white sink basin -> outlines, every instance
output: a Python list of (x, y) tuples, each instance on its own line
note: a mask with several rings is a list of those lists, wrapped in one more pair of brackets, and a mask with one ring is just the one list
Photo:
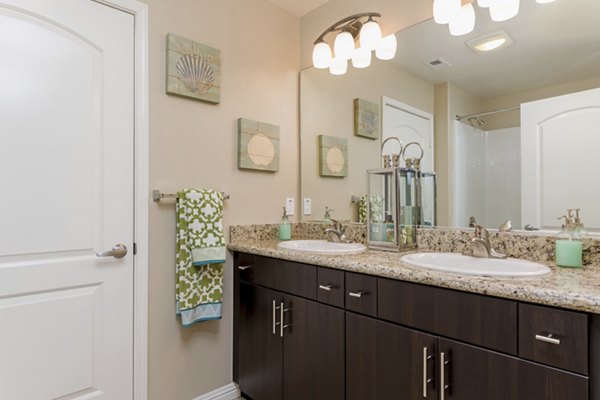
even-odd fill
[(323, 240), (293, 240), (289, 241), (281, 242), (277, 245), (280, 249), (293, 250), (307, 253), (328, 255), (343, 254), (358, 254), (363, 252), (367, 249), (365, 246), (359, 243), (347, 243), (331, 242)]
[(480, 258), (462, 255), (457, 253), (416, 253), (403, 256), (401, 260), (406, 263), (415, 266), (448, 272), (470, 275), (511, 278), (523, 278), (541, 276), (549, 274), (551, 271), (547, 266), (529, 261), (511, 258), (503, 259)]

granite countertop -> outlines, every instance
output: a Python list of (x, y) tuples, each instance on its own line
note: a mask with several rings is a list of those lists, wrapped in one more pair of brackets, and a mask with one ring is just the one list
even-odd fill
[(229, 250), (271, 257), (382, 277), (482, 294), (581, 311), (600, 314), (600, 265), (588, 265), (581, 269), (560, 268), (545, 261), (553, 273), (542, 277), (522, 279), (508, 279), (462, 275), (414, 267), (400, 261), (401, 256), (407, 253), (399, 253), (369, 250), (361, 254), (337, 256), (310, 254), (289, 250), (282, 250), (277, 247), (278, 241), (266, 239), (243, 239), (237, 238), (228, 245)]

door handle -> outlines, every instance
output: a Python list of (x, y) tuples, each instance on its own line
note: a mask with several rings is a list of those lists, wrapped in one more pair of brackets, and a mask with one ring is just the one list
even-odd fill
[(112, 249), (108, 251), (98, 252), (96, 254), (97, 257), (113, 257), (119, 259), (125, 257), (128, 251), (127, 247), (123, 244), (119, 244), (121, 243), (115, 245)]

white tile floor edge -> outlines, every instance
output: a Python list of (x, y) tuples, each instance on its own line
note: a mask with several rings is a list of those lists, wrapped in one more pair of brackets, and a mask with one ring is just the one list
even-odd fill
[(240, 398), (240, 393), (238, 388), (235, 383), (232, 383), (216, 389), (210, 392), (200, 396), (191, 400), (235, 400)]

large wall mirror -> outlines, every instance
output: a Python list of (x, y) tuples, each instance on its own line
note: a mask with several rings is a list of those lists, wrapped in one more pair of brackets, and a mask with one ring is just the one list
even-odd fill
[[(358, 98), (379, 105), (379, 117), (385, 119), (386, 100), (433, 117), (435, 135), (430, 149), (438, 179), (438, 225), (467, 227), (472, 216), (482, 225), (495, 229), (510, 218), (515, 229), (538, 228), (551, 230), (559, 228), (557, 217), (565, 213), (565, 208), (581, 208), (587, 229), (600, 230), (600, 130), (600, 0), (558, 0), (549, 4), (539, 4), (533, 1), (521, 2), (520, 14), (511, 20), (499, 23), (492, 22), (486, 9), (477, 8), (475, 32), (459, 37), (451, 36), (446, 26), (428, 20), (397, 33), (398, 51), (394, 61), (374, 61), (370, 67), (358, 70), (350, 67), (346, 76), (331, 76), (327, 70), (307, 69), (301, 72), (301, 200), (311, 199), (311, 214), (302, 216), (304, 221), (322, 221), (326, 207), (332, 210), (334, 219), (358, 221), (358, 198), (366, 192), (366, 169), (381, 167), (381, 140), (391, 134), (384, 131), (375, 139), (354, 135), (354, 100)], [(322, 134), (343, 140), (346, 160), (345, 176), (328, 176), (320, 173), (319, 138)], [(468, 46), (469, 41), (502, 31), (509, 36), (510, 45), (497, 50), (481, 53)]]

